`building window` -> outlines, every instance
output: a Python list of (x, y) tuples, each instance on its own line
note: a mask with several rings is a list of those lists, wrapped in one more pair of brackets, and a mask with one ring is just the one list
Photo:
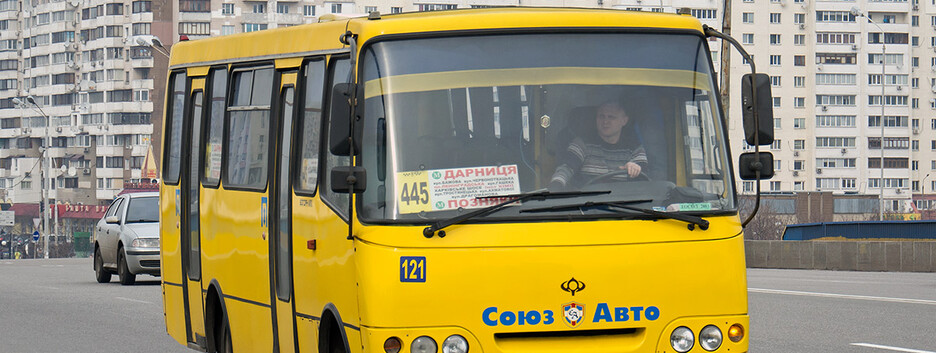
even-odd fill
[(795, 55), (794, 58), (794, 66), (805, 66), (805, 56), (801, 55)]
[(315, 16), (315, 6), (313, 5), (304, 5), (303, 8), (303, 15), (307, 17)]
[(690, 9), (690, 14), (695, 17), (699, 19), (715, 19), (717, 16), (716, 9)]
[(457, 4), (418, 4), (418, 11), (428, 11), (449, 10), (453, 10), (457, 8)]
[(802, 13), (795, 13), (794, 16), (794, 23), (797, 24), (805, 24), (805, 22), (806, 14)]
[(781, 14), (779, 13), (770, 13), (770, 23), (773, 24), (780, 24), (781, 22)]
[(745, 44), (753, 44), (754, 42), (754, 34), (752, 33), (743, 33), (742, 36), (742, 43)]
[(403, 11), (402, 7), (391, 7), (391, 13), (394, 14), (402, 13)]
[(781, 43), (781, 35), (779, 34), (770, 34), (770, 44), (773, 45), (780, 45)]
[(265, 13), (266, 11), (266, 3), (253, 3), (252, 6), (252, 12), (255, 13)]
[(210, 35), (210, 23), (206, 22), (179, 22), (179, 35)]
[(375, 6), (365, 6), (365, 13), (368, 13), (377, 12), (377, 7)]
[(222, 25), (221, 31), (221, 35), (227, 35), (234, 34), (235, 32), (235, 26), (231, 25)]
[(780, 87), (781, 85), (781, 77), (779, 76), (770, 76), (771, 84), (772, 87)]
[(151, 34), (151, 23), (135, 23), (133, 24), (132, 25), (132, 31), (133, 35), (147, 35)]
[(234, 4), (230, 3), (226, 3), (222, 4), (222, 15), (234, 15)]
[(796, 45), (800, 46), (805, 45), (805, 35), (803, 34), (795, 34), (794, 37), (794, 45)]
[(805, 77), (803, 76), (794, 76), (794, 87), (805, 87)]
[(133, 1), (132, 4), (132, 12), (135, 13), (147, 13), (152, 12), (152, 1), (147, 0), (145, 1)]
[(282, 3), (278, 2), (276, 3), (277, 13), (282, 14), (287, 14), (290, 12), (289, 9), (289, 4), (287, 3)]
[(804, 108), (805, 106), (805, 97), (794, 97), (794, 107), (797, 108)]
[(341, 13), (342, 11), (342, 4), (340, 3), (332, 3), (330, 7), (331, 11), (331, 13)]
[(244, 28), (243, 32), (251, 32), (255, 31), (266, 30), (267, 28), (267, 24), (243, 23)]
[(180, 0), (179, 5), (179, 12), (210, 12), (210, 0)]
[(777, 66), (781, 65), (781, 56), (779, 55), (770, 55), (770, 65), (773, 66)]
[(773, 106), (776, 108), (780, 108), (781, 106), (781, 97), (773, 97)]
[(754, 13), (750, 12), (746, 12), (742, 14), (742, 19), (743, 23), (752, 24), (754, 23)]

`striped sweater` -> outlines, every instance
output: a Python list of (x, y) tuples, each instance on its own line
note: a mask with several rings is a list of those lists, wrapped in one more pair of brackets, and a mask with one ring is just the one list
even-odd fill
[[(616, 144), (609, 144), (599, 139), (600, 143), (586, 142), (580, 138), (575, 138), (560, 156), (560, 164), (557, 168), (551, 180), (550, 185), (563, 187), (574, 186), (580, 186), (592, 178), (616, 171), (629, 162), (635, 163), (641, 166), (642, 170), (646, 170), (647, 164), (647, 157), (643, 146), (636, 143), (629, 143), (623, 139)], [(608, 180), (625, 180), (629, 179), (628, 174), (624, 173)]]

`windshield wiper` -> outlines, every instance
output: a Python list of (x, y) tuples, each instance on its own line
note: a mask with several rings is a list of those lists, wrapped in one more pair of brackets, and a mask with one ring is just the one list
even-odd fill
[(511, 198), (511, 200), (506, 201), (486, 207), (458, 216), (436, 222), (424, 228), (423, 233), (424, 237), (431, 238), (438, 230), (440, 238), (445, 236), (444, 228), (460, 223), (470, 219), (486, 215), (499, 210), (513, 203), (531, 200), (542, 200), (604, 194), (609, 194), (611, 190), (595, 191), (579, 191), (553, 192), (546, 190), (539, 190), (526, 193), (477, 197), (475, 199)]
[(680, 213), (664, 212), (636, 207), (630, 206), (628, 204), (643, 203), (648, 202), (652, 200), (634, 200), (630, 201), (598, 202), (588, 202), (577, 204), (528, 209), (519, 211), (523, 213), (573, 210), (585, 208), (602, 208), (611, 212), (626, 213), (622, 211), (608, 208), (611, 207), (618, 208), (630, 211), (637, 212), (662, 218), (678, 220), (689, 223), (688, 229), (693, 231), (696, 225), (702, 230), (707, 230), (709, 227), (709, 222), (701, 217)]

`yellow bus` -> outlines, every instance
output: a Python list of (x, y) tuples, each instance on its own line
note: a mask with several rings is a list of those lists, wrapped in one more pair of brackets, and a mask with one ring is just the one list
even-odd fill
[(743, 240), (724, 118), (709, 55), (708, 39), (699, 21), (688, 15), (585, 9), (495, 8), (369, 16), (183, 42), (172, 46), (167, 91), (160, 204), (162, 287), (167, 331), (178, 343), (207, 352), (629, 352), (745, 352), (748, 348), (748, 318)]

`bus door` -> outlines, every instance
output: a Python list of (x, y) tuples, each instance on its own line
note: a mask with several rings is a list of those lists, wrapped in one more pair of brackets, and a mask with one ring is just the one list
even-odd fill
[(275, 112), (279, 130), (276, 149), (276, 170), (270, 193), (270, 241), (272, 289), (275, 295), (273, 302), (276, 320), (275, 321), (278, 344), (280, 352), (298, 352), (298, 343), (296, 339), (296, 329), (292, 268), (292, 209), (292, 188), (290, 182), (294, 132), (296, 130), (294, 121), (298, 70), (290, 69), (285, 71), (279, 71), (280, 92), (277, 99)]
[(204, 319), (202, 287), (201, 282), (201, 262), (200, 199), (200, 181), (202, 166), (202, 147), (205, 77), (191, 77), (194, 73), (190, 70), (190, 92), (186, 103), (188, 108), (184, 135), (182, 160), (183, 170), (180, 181), (181, 197), (180, 204), (182, 209), (180, 215), (183, 289), (185, 300), (186, 337), (189, 345), (194, 344), (202, 348), (207, 347)]

